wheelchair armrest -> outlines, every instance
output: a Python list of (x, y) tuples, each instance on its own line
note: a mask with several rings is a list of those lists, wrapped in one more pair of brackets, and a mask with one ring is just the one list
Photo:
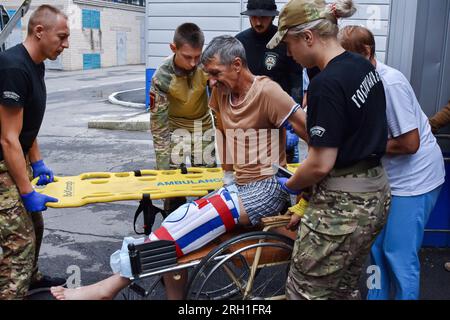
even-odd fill
[(137, 279), (143, 274), (152, 272), (177, 265), (176, 247), (174, 241), (168, 241), (163, 240), (159, 241), (154, 241), (138, 245), (130, 244), (128, 246), (130, 261), (133, 277)]
[(261, 223), (264, 229), (278, 227), (287, 225), (289, 223), (291, 219), (291, 215), (277, 215), (279, 216), (267, 217), (261, 219)]

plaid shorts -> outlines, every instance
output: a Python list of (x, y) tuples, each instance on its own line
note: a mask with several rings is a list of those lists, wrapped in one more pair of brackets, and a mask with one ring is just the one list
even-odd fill
[(275, 176), (264, 180), (243, 185), (237, 185), (239, 196), (252, 224), (253, 225), (259, 224), (262, 218), (276, 215), (286, 208), (286, 206), (289, 202), (289, 195), (281, 188)]

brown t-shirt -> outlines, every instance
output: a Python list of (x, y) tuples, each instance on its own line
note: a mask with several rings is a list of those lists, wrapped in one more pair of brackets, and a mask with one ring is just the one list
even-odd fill
[[(286, 132), (284, 128), (279, 129), (296, 109), (297, 104), (277, 83), (264, 76), (257, 76), (254, 82), (243, 102), (238, 105), (231, 105), (231, 94), (220, 94), (216, 88), (213, 89), (209, 104), (211, 109), (215, 111), (223, 128), (222, 137), (217, 133), (217, 140), (221, 162), (234, 165), (237, 183), (241, 185), (266, 179), (274, 174), (272, 164), (286, 165), (285, 143), (286, 137)], [(226, 151), (224, 156), (223, 149), (223, 137), (226, 137)]]

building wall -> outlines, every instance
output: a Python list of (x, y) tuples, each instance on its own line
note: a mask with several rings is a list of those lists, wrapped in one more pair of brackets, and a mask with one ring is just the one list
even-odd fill
[[(9, 36), (6, 43), (7, 48), (11, 47), (22, 42), (26, 38), (28, 22), (31, 14), (37, 7), (43, 4), (47, 4), (50, 2), (43, 0), (33, 0), (29, 10), (25, 16), (20, 23), (20, 27)], [(70, 55), (69, 51), (67, 51), (61, 55), (55, 63), (49, 63), (59, 69), (64, 65), (68, 65), (70, 60)], [(7, 1), (4, 5), (8, 12), (15, 11), (20, 7), (23, 2), (22, 0), (10, 0), (12, 1)], [(54, 0), (50, 3), (67, 14), (68, 13), (66, 9), (70, 0)]]
[[(145, 8), (128, 6), (128, 9), (123, 9), (125, 5), (110, 4), (110, 7), (105, 7), (101, 1), (74, 0), (70, 8), (71, 14), (74, 18), (72, 29), (71, 41), (74, 45), (72, 49), (72, 59), (71, 64), (74, 69), (81, 69), (83, 66), (83, 55), (88, 54), (99, 54), (101, 59), (101, 66), (104, 67), (116, 66), (122, 64), (135, 64), (144, 63), (141, 60), (141, 47), (145, 44), (141, 42), (141, 24), (145, 23), (144, 19), (145, 13)], [(99, 11), (100, 15), (100, 28), (95, 28), (83, 27), (83, 10)], [(122, 46), (117, 45), (121, 37), (124, 41)], [(121, 55), (119, 50), (123, 50)], [(120, 59), (122, 57), (124, 61)]]
[(389, 42), (388, 64), (401, 71), (409, 80), (423, 109), (428, 116), (432, 115), (445, 105), (450, 98), (450, 0), (397, 0), (393, 3), (392, 12), (391, 36)]
[[(79, 70), (86, 67), (86, 59), (83, 55), (99, 55), (100, 67), (116, 66), (120, 64), (139, 64), (144, 62), (145, 41), (142, 40), (142, 31), (145, 24), (145, 8), (141, 7), (95, 0), (52, 0), (51, 4), (64, 11), (69, 16), (69, 25), (71, 30), (70, 47), (54, 62), (47, 61), (47, 67), (66, 70)], [(31, 13), (41, 4), (50, 3), (48, 0), (33, 0), (30, 10), (22, 20), (22, 37), (14, 36), (14, 42), (9, 43), (10, 47), (26, 38), (26, 28)], [(99, 11), (100, 28), (83, 28), (83, 10)], [(6, 10), (16, 10), (23, 1), (12, 0), (7, 3)], [(124, 39), (122, 54), (119, 54), (118, 45), (120, 38)]]
[[(186, 0), (172, 0), (168, 1), (158, 0), (147, 0), (147, 20), (148, 26), (147, 35), (147, 67), (151, 69), (156, 67), (161, 63), (162, 59), (171, 53), (168, 45), (173, 37), (173, 33), (176, 27), (184, 22), (193, 22), (199, 25), (205, 33), (207, 43), (215, 36), (226, 34), (233, 35), (249, 27), (248, 17), (239, 14), (246, 9), (247, 1), (232, 0), (228, 1), (214, 1), (198, 0), (194, 2)], [(343, 25), (350, 24), (355, 24), (367, 26), (373, 31), (376, 37), (378, 57), (384, 62), (387, 45), (388, 25), (390, 10), (390, 0), (356, 0), (358, 10), (354, 17), (343, 22)], [(289, 1), (277, 1), (279, 11)]]

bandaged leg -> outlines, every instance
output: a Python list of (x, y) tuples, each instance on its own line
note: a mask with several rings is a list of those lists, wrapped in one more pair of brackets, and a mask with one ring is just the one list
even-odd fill
[(200, 248), (222, 234), (231, 230), (235, 227), (239, 220), (239, 212), (238, 191), (234, 185), (229, 187), (220, 189), (217, 193), (209, 197), (200, 199), (191, 203), (186, 204), (180, 207), (166, 218), (159, 229), (153, 232), (149, 237), (150, 241), (163, 240), (168, 240), (176, 242), (177, 256), (180, 257)]
[(167, 240), (175, 242), (176, 246), (177, 256), (180, 257), (200, 248), (224, 233), (232, 230), (239, 221), (240, 213), (239, 206), (238, 191), (235, 185), (220, 189), (214, 194), (190, 203), (184, 204), (168, 216), (163, 222), (160, 228), (156, 230), (150, 235), (148, 239), (143, 238), (137, 239), (129, 238), (125, 238), (121, 250), (116, 251), (111, 257), (110, 262), (112, 270), (116, 273), (119, 273), (122, 277), (131, 278), (132, 276), (128, 250), (128, 244), (133, 243), (137, 245), (149, 241)]

